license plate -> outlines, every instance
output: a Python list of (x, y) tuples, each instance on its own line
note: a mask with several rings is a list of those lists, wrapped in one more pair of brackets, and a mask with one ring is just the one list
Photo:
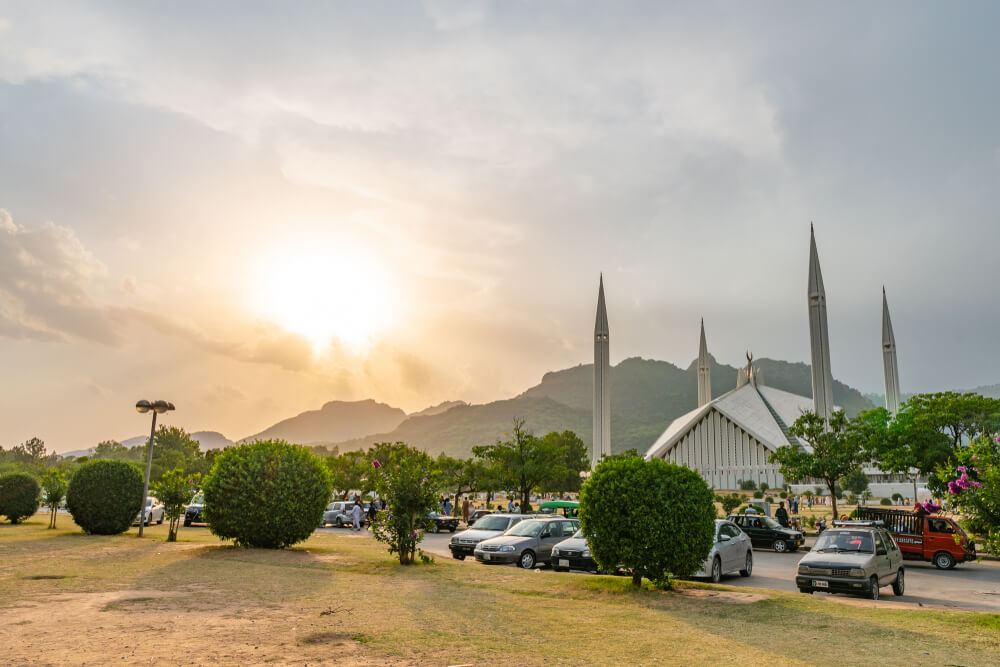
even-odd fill
[(568, 568), (569, 566), (569, 560), (565, 559), (559, 559), (559, 566)]
[(829, 584), (827, 581), (817, 580), (813, 580), (812, 585), (816, 588), (829, 588)]
[(483, 560), (486, 561), (490, 560), (490, 554), (486, 553), (484, 553), (483, 556)]

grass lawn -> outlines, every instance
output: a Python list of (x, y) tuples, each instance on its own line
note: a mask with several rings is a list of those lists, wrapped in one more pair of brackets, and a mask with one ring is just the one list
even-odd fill
[(683, 583), (677, 592), (632, 591), (627, 578), (582, 576), (437, 560), (436, 564), (400, 567), (370, 538), (349, 533), (319, 533), (297, 547), (282, 551), (240, 549), (223, 545), (204, 528), (181, 528), (179, 543), (165, 544), (166, 525), (150, 527), (142, 540), (133, 531), (120, 537), (82, 535), (67, 515), (59, 515), (59, 530), (48, 530), (42, 513), (24, 526), (0, 525), (0, 663), (202, 663), (483, 664), (757, 664), (1000, 665), (1000, 614), (895, 609), (885, 602), (848, 604), (797, 594)]

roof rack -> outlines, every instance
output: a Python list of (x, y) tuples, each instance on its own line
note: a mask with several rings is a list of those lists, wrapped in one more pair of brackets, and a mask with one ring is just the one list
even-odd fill
[(843, 526), (848, 527), (852, 526), (875, 527), (884, 527), (885, 523), (881, 520), (833, 520), (832, 525), (835, 526)]

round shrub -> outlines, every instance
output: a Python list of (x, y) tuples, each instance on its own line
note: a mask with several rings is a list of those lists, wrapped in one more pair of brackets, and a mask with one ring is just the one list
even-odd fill
[(75, 522), (87, 533), (102, 535), (120, 534), (128, 529), (138, 516), (142, 504), (143, 478), (135, 466), (123, 461), (113, 460), (94, 460), (81, 465), (72, 476), (66, 495), (67, 507)]
[(332, 482), (323, 460), (304, 447), (277, 440), (270, 440), (251, 443), (223, 450), (217, 457), (214, 465), (203, 484), (205, 515), (212, 533), (224, 539), (232, 539), (239, 546), (270, 548), (284, 548), (308, 538), (319, 524), (332, 493)]
[(782, 491), (779, 493), (779, 497), (783, 499), (787, 499), (788, 498), (788, 494), (786, 491)]
[(892, 505), (892, 501), (888, 498), (881, 498), (880, 501), (880, 505), (887, 506), (888, 506)]
[(643, 577), (669, 588), (669, 575), (686, 576), (698, 570), (706, 558), (714, 541), (716, 512), (711, 489), (695, 471), (658, 459), (646, 460), (641, 456), (625, 454), (603, 458), (582, 488), (580, 495), (580, 513), (581, 527), (594, 558), (603, 570), (614, 570), (619, 564), (631, 572), (634, 585), (639, 586)]
[(758, 499), (762, 499), (764, 496), (764, 492), (760, 490), (755, 490), (753, 493), (753, 498)]
[(32, 516), (38, 510), (40, 503), (40, 487), (38, 481), (30, 475), (25, 473), (9, 473), (0, 476), (0, 515), (6, 516), (12, 524), (16, 524), (23, 520)]

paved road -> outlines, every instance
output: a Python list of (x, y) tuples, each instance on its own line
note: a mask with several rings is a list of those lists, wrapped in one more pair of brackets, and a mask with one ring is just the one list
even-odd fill
[[(888, 586), (881, 590), (882, 599), (915, 605), (919, 604), (1000, 612), (1000, 561), (987, 561), (962, 564), (951, 570), (944, 571), (936, 569), (932, 564), (906, 560), (906, 595), (896, 598)], [(779, 554), (766, 550), (756, 550), (753, 575), (749, 578), (732, 575), (725, 576), (723, 583), (729, 585), (795, 591), (794, 576), (802, 552)], [(420, 547), (436, 556), (451, 558), (447, 546), (452, 534), (427, 534)], [(488, 567), (467, 558), (463, 564), (469, 567)], [(574, 573), (580, 576), (590, 576), (583, 573)], [(338, 531), (332, 528), (325, 531)], [(821, 597), (827, 594), (817, 593)]]

